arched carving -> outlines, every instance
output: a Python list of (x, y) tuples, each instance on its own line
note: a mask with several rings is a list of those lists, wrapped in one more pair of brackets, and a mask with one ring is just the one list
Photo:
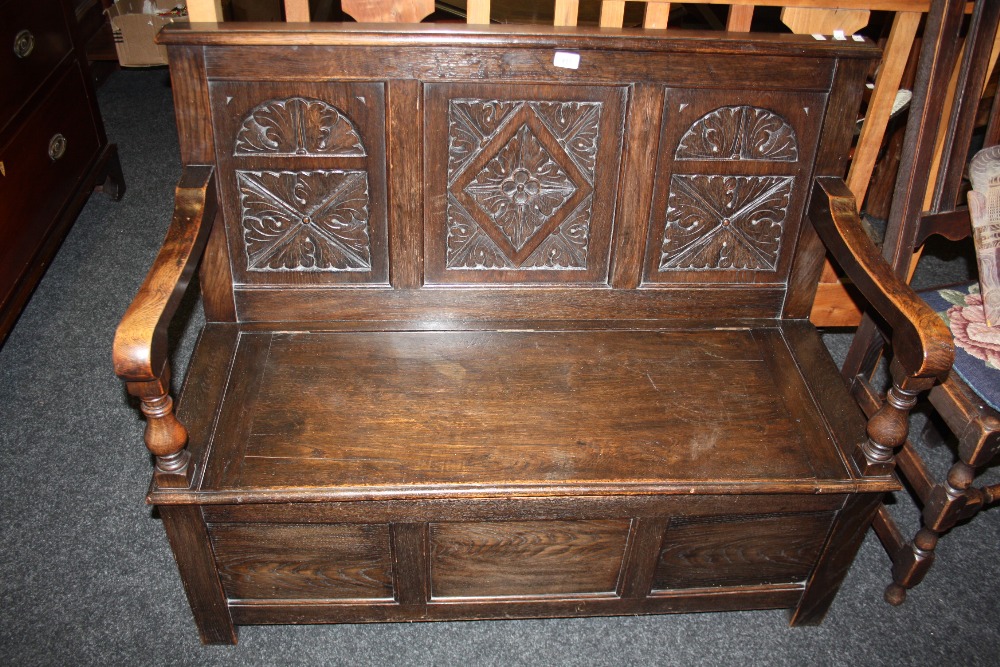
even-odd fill
[(798, 150), (796, 133), (789, 123), (781, 116), (767, 109), (751, 106), (727, 106), (716, 109), (698, 119), (681, 138), (674, 158), (678, 160), (765, 160), (787, 162), (798, 161)]
[(268, 155), (273, 156), (358, 157), (366, 156), (366, 152), (358, 132), (352, 121), (339, 109), (321, 100), (301, 97), (279, 100), (270, 100), (259, 105), (245, 118), (237, 135), (234, 150), (234, 156)]

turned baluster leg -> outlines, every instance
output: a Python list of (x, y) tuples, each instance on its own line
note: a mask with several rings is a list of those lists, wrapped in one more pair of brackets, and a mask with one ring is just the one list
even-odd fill
[(886, 475), (891, 473), (895, 465), (894, 453), (907, 440), (909, 428), (908, 420), (910, 411), (916, 404), (918, 395), (933, 386), (934, 378), (915, 378), (906, 376), (899, 365), (894, 361), (892, 365), (893, 384), (888, 391), (883, 405), (869, 420), (867, 426), (867, 439), (858, 445), (854, 453), (854, 459), (863, 475)]
[(921, 582), (934, 562), (936, 546), (941, 535), (952, 527), (964, 516), (963, 512), (969, 500), (970, 487), (975, 477), (975, 469), (967, 463), (960, 461), (952, 466), (944, 483), (935, 486), (922, 514), (923, 525), (912, 541), (903, 546), (893, 559), (893, 580), (885, 590), (884, 599), (892, 605), (900, 605), (905, 601), (907, 589), (914, 587)]
[(144, 440), (149, 451), (156, 457), (154, 477), (158, 487), (187, 488), (192, 480), (193, 466), (190, 461), (190, 454), (186, 447), (188, 439), (187, 431), (174, 414), (173, 401), (169, 394), (170, 374), (167, 366), (159, 379), (148, 382), (127, 382), (129, 393), (140, 399), (142, 412), (147, 417)]

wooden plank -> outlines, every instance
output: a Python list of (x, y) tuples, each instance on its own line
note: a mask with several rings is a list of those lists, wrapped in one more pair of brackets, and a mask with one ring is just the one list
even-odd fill
[(621, 28), (624, 20), (625, 0), (603, 0), (601, 6), (599, 26), (603, 28)]
[(916, 12), (901, 12), (896, 14), (885, 48), (883, 60), (875, 80), (875, 85), (858, 140), (847, 181), (848, 186), (854, 194), (858, 202), (863, 202), (885, 132), (892, 108), (922, 15)]
[(827, 9), (784, 7), (781, 13), (781, 20), (794, 34), (815, 34), (830, 35), (839, 30), (848, 35), (852, 35), (868, 24), (870, 11), (866, 9)]
[(576, 26), (578, 21), (579, 0), (555, 0), (553, 26)]
[(663, 92), (660, 86), (640, 84), (631, 89), (629, 111), (626, 120), (625, 141), (619, 209), (616, 222), (616, 232), (613, 239), (614, 249), (612, 254), (611, 285), (619, 289), (635, 289), (641, 281), (643, 254), (652, 199), (653, 180), (647, 176), (655, 172), (657, 157), (656, 151), (648, 150), (650, 137), (656, 136), (660, 132)]
[[(818, 313), (815, 298), (826, 251), (807, 218), (801, 226), (796, 248), (796, 258), (789, 277), (789, 292), (783, 310), (783, 316), (795, 319)], [(833, 88), (828, 100), (826, 118), (843, 118), (855, 114), (860, 105), (863, 88), (861, 82), (868, 66), (867, 62), (842, 60), (838, 63)], [(823, 127), (814, 175), (842, 175), (846, 170), (846, 162), (853, 136), (853, 128), (850, 123), (840, 122), (831, 127)], [(827, 324), (813, 319), (817, 325)]]
[(228, 597), (236, 599), (312, 599), (331, 600), (392, 599), (392, 584), (388, 526), (384, 524), (325, 524), (307, 525), (250, 523), (246, 524), (215, 524), (208, 527), (220, 578)]
[(398, 535), (400, 529), (418, 531), (417, 526), (430, 521), (498, 521), (516, 516), (521, 520), (568, 520), (584, 516), (591, 519), (617, 519), (630, 516), (649, 521), (678, 515), (702, 517), (832, 511), (841, 508), (844, 499), (842, 495), (808, 493), (801, 497), (792, 494), (714, 495), (684, 493), (669, 496), (643, 494), (604, 496), (555, 496), (543, 497), (465, 498), (461, 503), (453, 500), (415, 499), (370, 500), (323, 503), (231, 504), (205, 506), (204, 513), (209, 523), (239, 523), (250, 522), (303, 524), (356, 522), (379, 523), (397, 522), (392, 528)]
[(290, 23), (301, 22), (310, 22), (310, 10), (308, 0), (284, 0), (285, 20)]
[[(191, 359), (186, 381), (177, 404), (176, 414), (179, 421), (187, 428), (189, 436), (188, 447), (193, 462), (197, 465), (196, 476), (204, 472), (204, 459), (210, 444), (216, 416), (231, 369), (238, 333), (236, 324), (208, 324), (202, 332)], [(198, 487), (197, 480), (192, 486)]]
[[(342, 0), (341, 5), (343, 11), (357, 21), (363, 23), (417, 23), (434, 11), (434, 0)], [(286, 0), (286, 14), (289, 1), (300, 2), (305, 5), (306, 16), (308, 21), (308, 0)]]
[(422, 85), (417, 81), (390, 80), (387, 85), (387, 122), (389, 127), (405, 128), (405, 130), (390, 133), (387, 139), (389, 205), (388, 212), (390, 268), (390, 283), (397, 288), (419, 288), (423, 279), (423, 197), (423, 137), (421, 124), (412, 122), (414, 117), (419, 118), (423, 113)]
[(484, 25), (490, 23), (490, 0), (467, 0), (467, 24), (474, 25)]
[(882, 494), (858, 494), (847, 501), (843, 510), (839, 513), (827, 539), (824, 550), (806, 585), (806, 590), (791, 617), (791, 625), (817, 625), (822, 621), (843, 581), (872, 520), (881, 503)]
[(643, 28), (648, 29), (665, 29), (668, 23), (670, 10), (670, 2), (647, 2), (644, 15)]
[[(428, 527), (426, 523), (401, 523), (403, 516), (395, 512), (395, 508), (390, 508), (387, 518), (391, 517), (396, 523), (391, 524), (390, 529), (392, 544), (393, 574), (393, 587), (396, 600), (403, 606), (423, 606), (430, 599), (429, 540)], [(343, 519), (338, 512), (338, 518)]]
[(206, 527), (199, 508), (190, 506), (165, 506), (158, 509), (178, 566), (186, 593), (203, 643), (210, 644), (236, 644), (237, 636), (226, 597), (215, 566), (215, 561)]
[(192, 23), (213, 22), (223, 22), (222, 0), (187, 0), (188, 18)]
[(739, 5), (733, 4), (730, 8), (727, 19), (726, 30), (732, 32), (750, 32), (754, 9), (754, 5)]
[[(214, 476), (216, 488), (250, 488), (419, 485), (568, 484), (603, 481), (769, 479), (841, 480), (846, 471), (824, 463), (830, 439), (819, 426), (808, 395), (790, 408), (791, 395), (781, 399), (773, 372), (761, 359), (757, 344), (746, 331), (652, 332), (507, 332), (469, 332), (294, 334), (274, 336), (265, 368), (235, 384), (240, 390), (227, 397), (222, 421), (234, 425), (225, 429), (229, 474)], [(726, 415), (707, 427), (701, 414)], [(773, 364), (790, 363), (779, 356)], [(741, 382), (725, 381), (736, 374)]]
[(646, 597), (652, 589), (657, 562), (666, 529), (670, 519), (661, 517), (652, 518), (637, 518), (632, 521), (628, 547), (619, 583), (619, 594), (624, 598), (642, 599)]
[(463, 597), (486, 597), (524, 595), (559, 595), (611, 593), (615, 590), (625, 550), (629, 526), (628, 519), (612, 520), (538, 521), (514, 521), (471, 523), (435, 523), (430, 525), (430, 538), (432, 599)]
[(668, 528), (660, 551), (652, 585), (654, 591), (762, 584), (800, 583), (806, 580), (823, 548), (825, 537), (834, 515), (829, 513), (760, 517), (735, 516), (712, 520), (675, 519)]
[(240, 624), (337, 623), (346, 622), (453, 620), (495, 618), (503, 619), (626, 615), (756, 609), (777, 609), (793, 607), (802, 595), (802, 585), (775, 585), (755, 587), (722, 587), (715, 589), (687, 590), (681, 595), (665, 595), (638, 600), (623, 600), (617, 596), (594, 598), (581, 595), (552, 598), (516, 597), (501, 600), (476, 598), (464, 600), (432, 602), (425, 607), (378, 603), (365, 605), (356, 605), (282, 602), (271, 604), (243, 604), (235, 600), (232, 606), (233, 619)]
[(952, 104), (953, 112), (945, 131), (939, 133), (940, 159), (939, 177), (934, 180), (933, 201), (928, 208), (933, 211), (951, 211), (964, 202), (958, 202), (960, 189), (982, 95), (988, 81), (989, 60), (998, 32), (997, 27), (1000, 17), (1000, 3), (979, 3), (971, 19)]
[(585, 319), (647, 318), (679, 321), (695, 319), (712, 320), (721, 316), (727, 318), (774, 318), (781, 310), (785, 292), (780, 286), (759, 286), (752, 288), (693, 289), (688, 287), (624, 290), (578, 287), (560, 288), (547, 286), (543, 289), (529, 287), (481, 289), (470, 288), (405, 290), (345, 289), (311, 290), (279, 289), (237, 289), (236, 298), (241, 318), (245, 321), (273, 321), (277, 312), (286, 320), (320, 322), (343, 319), (408, 321), (412, 323), (432, 321), (478, 320)]

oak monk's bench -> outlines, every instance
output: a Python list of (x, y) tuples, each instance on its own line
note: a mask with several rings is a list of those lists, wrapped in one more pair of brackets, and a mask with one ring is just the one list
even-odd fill
[[(872, 45), (799, 37), (520, 27), (205, 24), (166, 30), (184, 170), (166, 243), (116, 334), (114, 367), (147, 416), (146, 442), (156, 461), (149, 501), (159, 507), (203, 641), (234, 642), (236, 625), (630, 614), (791, 607), (793, 624), (818, 623), (826, 613), (884, 492), (898, 487), (890, 472), (914, 397), (951, 365), (950, 339), (942, 324), (891, 272), (859, 225), (852, 198), (842, 183), (865, 74), (878, 52)], [(867, 425), (807, 317), (826, 250), (830, 250), (891, 331), (897, 359), (889, 401)], [(169, 393), (166, 328), (197, 263), (207, 322), (194, 353), (176, 414)]]

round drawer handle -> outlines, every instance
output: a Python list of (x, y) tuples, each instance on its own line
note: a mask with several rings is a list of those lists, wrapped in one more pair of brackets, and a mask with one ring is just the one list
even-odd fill
[(34, 50), (36, 42), (34, 35), (30, 31), (25, 29), (18, 32), (15, 37), (14, 42), (14, 53), (19, 58), (27, 58)]
[(58, 160), (65, 154), (67, 147), (67, 141), (63, 134), (56, 133), (50, 140), (48, 148), (48, 156), (54, 161)]

